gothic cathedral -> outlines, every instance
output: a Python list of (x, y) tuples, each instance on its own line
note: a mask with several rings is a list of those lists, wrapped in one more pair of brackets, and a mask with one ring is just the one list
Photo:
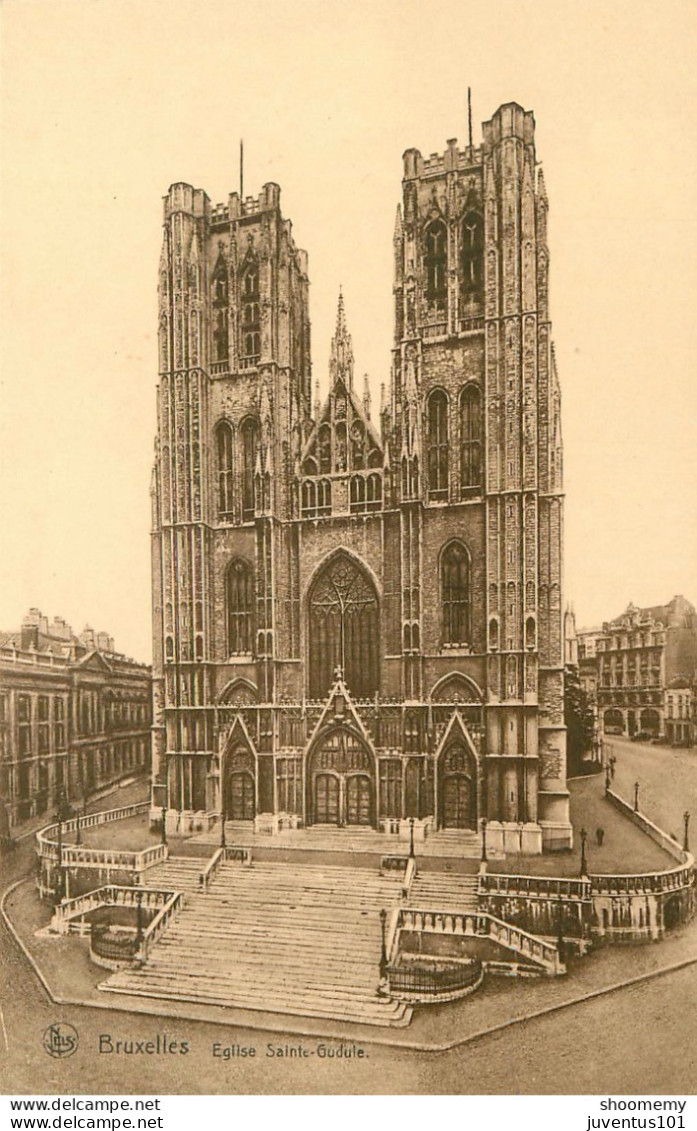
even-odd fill
[(483, 125), (483, 143), (425, 158), (414, 148), (404, 154), (403, 200), (394, 231), (395, 325), (391, 383), (378, 413), (372, 414), (369, 390), (355, 388), (352, 346), (341, 296), (331, 350), (329, 395), (323, 407), (312, 396), (307, 260), (280, 209), (280, 187), (266, 183), (258, 198), (230, 194), (227, 204), (212, 206), (204, 191), (176, 183), (164, 199), (164, 239), (159, 269), (159, 355), (158, 430), (152, 494), (154, 647), (153, 817), (166, 808), (168, 822), (236, 821), (270, 834), (288, 828), (367, 826), (397, 836), (480, 831), (484, 817), (491, 843), (532, 853), (570, 846), (563, 707), (562, 566), (562, 451), (559, 392), (548, 311), (547, 196), (535, 155), (533, 114), (510, 102)]

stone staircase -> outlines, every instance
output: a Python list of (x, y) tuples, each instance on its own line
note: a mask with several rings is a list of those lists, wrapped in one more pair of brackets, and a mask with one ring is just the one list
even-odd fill
[(193, 861), (167, 861), (160, 877), (148, 873), (148, 882), (170, 884), (176, 866), (188, 887), (187, 902), (177, 918), (157, 942), (143, 967), (120, 970), (99, 988), (112, 992), (378, 1025), (407, 1025), (411, 1018), (410, 1006), (377, 996), (381, 939), (379, 911), (400, 902), (401, 879), (381, 876), (369, 869), (284, 863), (222, 864), (207, 893), (198, 892), (193, 884)]
[(198, 891), (200, 886), (200, 875), (207, 861), (205, 859), (188, 857), (171, 857), (163, 863), (155, 865), (144, 873), (143, 886), (150, 888), (191, 892)]
[(439, 872), (418, 872), (412, 884), (406, 906), (427, 910), (460, 912), (477, 910), (477, 891), (478, 879), (477, 875), (454, 874)]

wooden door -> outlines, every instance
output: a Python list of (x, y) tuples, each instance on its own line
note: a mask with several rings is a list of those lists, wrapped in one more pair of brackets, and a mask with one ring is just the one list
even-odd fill
[(347, 778), (347, 825), (371, 825), (371, 808), (372, 796), (371, 783), (369, 777), (365, 775), (357, 775)]
[(333, 774), (320, 773), (315, 776), (315, 790), (314, 823), (339, 825), (339, 779)]
[(446, 777), (443, 784), (442, 824), (444, 828), (466, 829), (472, 827), (470, 780), (463, 774), (454, 774)]
[(240, 771), (232, 774), (230, 778), (230, 787), (229, 791), (230, 803), (227, 817), (234, 821), (249, 821), (254, 819), (255, 813), (254, 782), (252, 775), (247, 771)]

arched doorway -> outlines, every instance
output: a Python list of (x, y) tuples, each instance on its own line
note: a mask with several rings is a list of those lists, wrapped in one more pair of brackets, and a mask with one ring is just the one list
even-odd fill
[(438, 783), (439, 805), (439, 827), (444, 828), (477, 830), (477, 784), (476, 761), (464, 744), (456, 742), (446, 748), (439, 760), (439, 778)]
[(372, 698), (379, 687), (379, 609), (376, 589), (367, 571), (345, 553), (341, 552), (332, 557), (320, 571), (312, 584), (308, 598), (309, 695), (318, 700), (325, 696), (333, 684), (337, 667), (342, 669), (344, 681), (355, 698)]
[(224, 819), (234, 821), (253, 821), (256, 815), (256, 760), (246, 744), (240, 742), (226, 752), (223, 758), (222, 772), (224, 781), (222, 814)]
[(660, 716), (657, 710), (650, 709), (645, 709), (641, 711), (640, 724), (641, 730), (654, 736), (658, 736), (660, 729)]
[(605, 733), (612, 734), (620, 734), (624, 732), (624, 721), (622, 713), (618, 708), (610, 708), (604, 712), (603, 723)]
[(228, 776), (227, 792), (226, 819), (233, 821), (253, 821), (256, 812), (255, 801), (255, 791), (253, 775), (248, 771), (234, 771)]
[(337, 826), (374, 826), (376, 810), (376, 782), (374, 757), (358, 734), (345, 727), (337, 727), (318, 741), (308, 758), (307, 769), (307, 824), (327, 824)]

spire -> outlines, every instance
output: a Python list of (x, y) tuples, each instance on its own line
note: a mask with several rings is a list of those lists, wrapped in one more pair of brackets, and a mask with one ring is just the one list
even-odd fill
[(371, 415), (371, 394), (368, 374), (364, 374), (363, 406), (364, 413), (367, 420), (370, 421)]
[(548, 205), (548, 201), (544, 176), (542, 167), (539, 167), (537, 177), (537, 190), (538, 198), (546, 205)]
[(398, 203), (396, 213), (394, 233), (394, 238), (395, 242), (401, 241), (403, 234), (403, 228), (401, 207)]
[(353, 358), (351, 337), (347, 330), (345, 315), (343, 295), (340, 289), (337, 309), (336, 330), (331, 346), (330, 365), (330, 380), (333, 387), (337, 379), (341, 377), (349, 390), (353, 385)]

